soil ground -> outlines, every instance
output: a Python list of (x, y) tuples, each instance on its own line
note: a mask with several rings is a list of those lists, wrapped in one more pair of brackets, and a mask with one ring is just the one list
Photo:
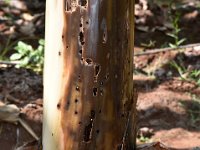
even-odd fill
[[(177, 149), (196, 149), (200, 148), (200, 88), (195, 80), (182, 80), (177, 70), (169, 63), (173, 61), (178, 62), (180, 58), (184, 61), (184, 65), (187, 71), (185, 72), (186, 76), (190, 69), (200, 70), (200, 49), (187, 51), (183, 53), (174, 51), (142, 56), (134, 57), (135, 70), (133, 79), (138, 90), (138, 138), (137, 140), (138, 144), (142, 143), (155, 142), (159, 141), (169, 147)], [(15, 104), (20, 110), (20, 115), (25, 121), (36, 133), (40, 138), (42, 133), (42, 92), (43, 88), (42, 83), (42, 77), (29, 70), (23, 69), (17, 69), (12, 66), (6, 65), (0, 65), (0, 102), (6, 104)], [(36, 45), (39, 38), (43, 38), (44, 32), (44, 1), (36, 1), (32, 4), (30, 0), (24, 1), (13, 0), (9, 7), (0, 1), (0, 52), (2, 52), (9, 38), (14, 42), (24, 39), (28, 43), (32, 45)], [(160, 48), (173, 41), (173, 40), (165, 34), (173, 30), (166, 12), (169, 10), (169, 5), (159, 1), (150, 3), (144, 0), (141, 0), (135, 3), (137, 8), (136, 15), (135, 44), (135, 53), (142, 52), (145, 44), (147, 48)], [(26, 150), (35, 150), (40, 149), (41, 143), (37, 141), (19, 124), (0, 122), (0, 146), (5, 150), (21, 149)], [(187, 38), (184, 44), (197, 43), (200, 39), (199, 33), (200, 18), (199, 3), (196, 1), (176, 1), (182, 5), (187, 5), (178, 9), (181, 13), (180, 22), (180, 26), (182, 30), (180, 33), (180, 38)], [(6, 54), (8, 57), (12, 51)], [(151, 40), (154, 44), (149, 44)]]
[[(165, 52), (152, 55), (147, 55), (134, 57), (134, 61), (136, 70), (133, 78), (139, 91), (138, 102), (138, 109), (139, 115), (138, 120), (138, 125), (139, 129), (138, 134), (138, 143), (146, 143), (155, 141), (159, 141), (169, 147), (179, 149), (194, 149), (200, 146), (200, 88), (196, 81), (188, 81), (181, 79), (180, 75), (177, 70), (173, 68), (171, 62), (178, 62), (181, 66), (180, 59), (183, 61), (182, 67), (186, 68), (185, 74), (190, 74), (189, 68), (191, 67), (195, 70), (200, 70), (200, 49), (187, 51), (187, 50), (183, 53), (176, 51)], [(137, 5), (142, 6), (138, 12), (138, 17), (136, 12), (135, 49), (135, 53), (140, 53), (143, 43), (150, 43), (150, 41), (155, 41), (155, 43), (151, 48), (161, 47), (167, 43), (174, 42), (165, 34), (171, 31), (168, 27), (166, 30), (160, 31), (161, 27), (168, 26), (169, 20), (166, 10), (169, 10), (169, 7), (162, 3), (158, 5), (147, 3), (146, 5), (150, 7), (151, 6), (150, 10), (154, 15), (146, 16), (141, 13), (141, 9), (148, 14), (149, 9), (144, 10), (145, 2), (140, 1)], [(199, 34), (199, 28), (195, 27), (200, 23), (199, 7), (195, 7), (200, 3), (196, 1), (190, 1), (192, 4), (185, 9), (181, 6), (177, 11), (182, 15), (179, 19), (179, 25), (182, 30), (179, 35), (179, 38), (186, 38), (185, 44), (198, 43), (199, 41), (197, 34)], [(182, 5), (187, 5), (189, 1), (185, 1)], [(140, 21), (144, 19), (144, 23)]]

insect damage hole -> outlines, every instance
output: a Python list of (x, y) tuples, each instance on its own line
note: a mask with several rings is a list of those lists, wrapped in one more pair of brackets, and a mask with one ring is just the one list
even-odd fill
[(93, 96), (95, 96), (96, 98), (98, 91), (98, 90), (95, 86), (93, 89)]
[(79, 86), (76, 86), (75, 90), (76, 88), (76, 91), (80, 92), (80, 90)]
[(103, 43), (105, 44), (107, 41), (107, 32), (104, 32), (103, 35)]
[(94, 69), (95, 76), (98, 76), (101, 70), (101, 66), (99, 64), (95, 64)]
[(109, 74), (108, 72), (104, 78), (106, 81), (109, 79)]
[(93, 60), (89, 58), (86, 58), (85, 61), (85, 65), (91, 66), (93, 64)]
[(85, 44), (84, 39), (84, 35), (82, 31), (79, 33), (79, 40), (81, 45), (84, 45)]
[(74, 102), (77, 103), (80, 101), (77, 99), (76, 98)]
[(82, 56), (82, 49), (79, 50), (79, 55)]
[(98, 129), (97, 128), (96, 133), (99, 134), (100, 130)]
[(57, 105), (57, 109), (60, 109), (61, 108), (61, 104), (59, 102)]
[(87, 0), (80, 0), (79, 3), (81, 6), (86, 6), (87, 4)]
[(89, 20), (88, 20), (85, 22), (87, 26), (88, 24), (89, 26)]
[(85, 125), (84, 136), (84, 140), (85, 142), (89, 142), (91, 139), (91, 134), (93, 123), (94, 122), (90, 122), (86, 127)]
[(85, 125), (84, 134), (84, 142), (89, 142), (91, 140), (92, 136), (93, 123), (95, 118), (95, 111), (93, 110), (91, 110), (90, 122), (89, 123), (86, 127)]
[(101, 70), (101, 66), (99, 64), (95, 64), (94, 67), (94, 82), (97, 82), (97, 79), (99, 74)]
[(100, 95), (103, 96), (103, 89), (100, 89)]

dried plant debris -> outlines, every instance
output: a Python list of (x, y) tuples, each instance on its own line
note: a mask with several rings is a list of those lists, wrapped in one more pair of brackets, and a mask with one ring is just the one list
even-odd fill
[(37, 140), (39, 140), (39, 138), (31, 128), (24, 120), (20, 118), (20, 110), (16, 105), (10, 104), (12, 105), (1, 105), (0, 108), (0, 120), (3, 121), (17, 124), (19, 122), (33, 137)]

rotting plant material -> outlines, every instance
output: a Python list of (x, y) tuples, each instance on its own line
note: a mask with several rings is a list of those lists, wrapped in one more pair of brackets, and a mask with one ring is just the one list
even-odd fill
[[(44, 105), (46, 106), (44, 113), (43, 141), (44, 149), (53, 150), (53, 149), (64, 150), (91, 150), (95, 149), (99, 150), (104, 149), (106, 150), (117, 149), (122, 146), (125, 149), (133, 149), (135, 146), (135, 120), (133, 119), (135, 116), (136, 99), (134, 99), (132, 74), (133, 70), (132, 58), (133, 40), (133, 9), (133, 0), (126, 1), (116, 0), (65, 0), (62, 2), (55, 0), (47, 0), (47, 4), (54, 6), (57, 8), (53, 13), (47, 12), (47, 26), (46, 33), (47, 44), (46, 51), (53, 50), (63, 55), (54, 56), (46, 52), (46, 62), (45, 66), (46, 70), (45, 75)], [(57, 74), (48, 74), (49, 67)], [(62, 26), (51, 26), (51, 24), (60, 24), (57, 22), (62, 22)], [(56, 119), (56, 123), (49, 122), (52, 118)], [(51, 21), (52, 15), (57, 20)], [(47, 106), (52, 107), (52, 109), (47, 109)], [(58, 41), (56, 44), (50, 41)], [(56, 93), (48, 94), (49, 91)], [(58, 40), (62, 38), (62, 43)], [(61, 66), (59, 71), (57, 66)], [(51, 119), (47, 118), (51, 115)], [(51, 58), (55, 58), (53, 61)]]

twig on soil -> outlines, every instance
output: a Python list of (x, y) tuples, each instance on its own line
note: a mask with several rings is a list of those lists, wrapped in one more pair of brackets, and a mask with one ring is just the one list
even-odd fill
[(152, 49), (146, 49), (145, 52), (137, 53), (133, 55), (135, 56), (139, 56), (153, 54), (164, 52), (169, 51), (176, 51), (180, 50), (182, 51), (189, 50), (198, 49), (196, 48), (200, 49), (200, 43), (195, 43), (197, 44), (193, 44), (185, 45), (173, 48), (166, 48)]
[(39, 140), (40, 139), (32, 129), (25, 121), (20, 118), (18, 120), (21, 125), (26, 129), (28, 133), (32, 135), (38, 142)]

